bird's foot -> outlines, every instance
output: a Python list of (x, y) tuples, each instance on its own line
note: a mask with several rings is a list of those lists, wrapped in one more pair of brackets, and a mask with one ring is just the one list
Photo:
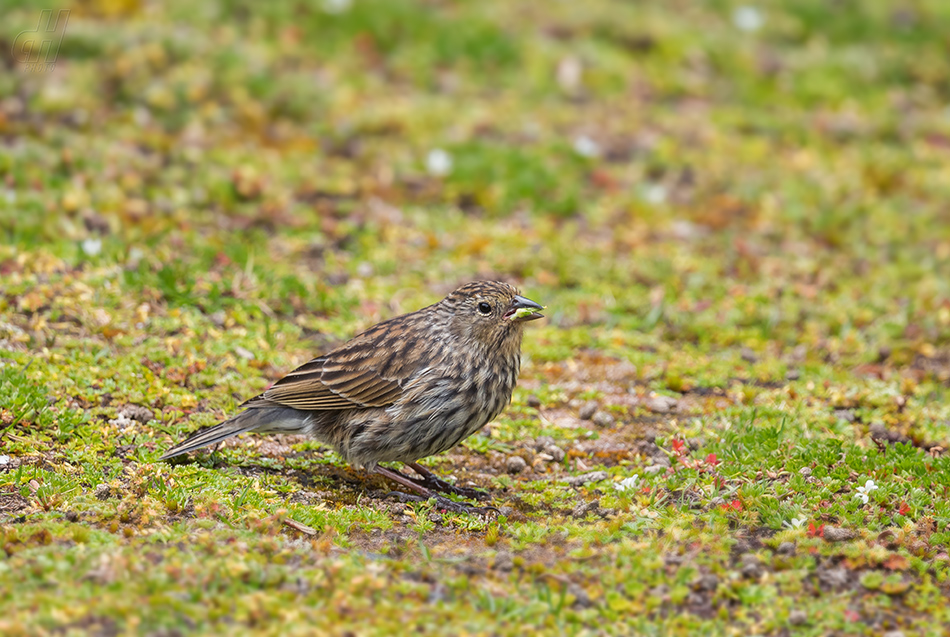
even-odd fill
[(464, 487), (460, 487), (443, 480), (431, 471), (416, 462), (405, 464), (422, 477), (420, 478), (408, 478), (415, 483), (424, 488), (434, 491), (456, 495), (477, 500), (489, 500), (492, 496), (486, 491), (479, 489)]
[(409, 478), (414, 482), (421, 486), (430, 490), (456, 495), (467, 498), (482, 501), (491, 499), (491, 495), (486, 491), (479, 489), (456, 486), (433, 475), (422, 478)]
[(428, 497), (420, 495), (409, 494), (398, 491), (393, 491), (388, 494), (389, 497), (393, 497), (403, 503), (414, 502), (427, 502), (434, 499), (436, 508), (445, 511), (475, 515), (491, 516), (499, 513), (498, 509), (490, 506), (480, 507), (469, 505), (451, 500), (441, 495), (433, 494)]
[[(392, 492), (403, 502), (424, 502), (434, 498), (437, 507), (450, 511), (466, 513), (483, 514), (498, 511), (493, 507), (476, 507), (456, 502), (434, 492), (439, 490), (460, 495), (464, 497), (483, 498), (489, 497), (487, 493), (472, 489), (457, 487), (441, 480), (425, 469), (420, 470), (411, 464), (412, 468), (422, 475), (422, 479), (411, 478), (399, 472), (377, 465), (374, 470), (378, 473), (404, 486), (416, 494), (408, 494), (400, 492)], [(427, 488), (427, 484), (432, 484), (434, 488)]]

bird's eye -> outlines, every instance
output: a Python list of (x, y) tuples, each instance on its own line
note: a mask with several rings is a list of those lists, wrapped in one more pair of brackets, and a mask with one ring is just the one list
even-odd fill
[(480, 302), (477, 306), (478, 311), (483, 315), (489, 315), (492, 309), (489, 303), (485, 302)]

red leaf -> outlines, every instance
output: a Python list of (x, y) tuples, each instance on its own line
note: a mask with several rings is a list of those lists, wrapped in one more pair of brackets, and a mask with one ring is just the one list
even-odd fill
[(823, 537), (824, 527), (825, 525), (822, 523), (816, 527), (814, 522), (810, 522), (807, 533), (808, 537)]
[(911, 510), (909, 506), (906, 502), (907, 501), (902, 501), (898, 510), (899, 514), (904, 515), (906, 516), (910, 511)]
[(720, 462), (715, 453), (711, 453), (705, 458), (706, 463), (712, 466), (717, 466)]
[(721, 504), (720, 507), (722, 510), (729, 511), (743, 511), (743, 506), (740, 500), (734, 499), (730, 502)]

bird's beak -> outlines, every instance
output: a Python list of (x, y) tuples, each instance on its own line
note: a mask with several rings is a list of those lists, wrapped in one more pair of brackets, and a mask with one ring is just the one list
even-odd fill
[(504, 315), (504, 318), (509, 319), (513, 322), (524, 322), (543, 318), (543, 315), (538, 312), (532, 310), (542, 310), (544, 307), (533, 301), (519, 295), (515, 296)]

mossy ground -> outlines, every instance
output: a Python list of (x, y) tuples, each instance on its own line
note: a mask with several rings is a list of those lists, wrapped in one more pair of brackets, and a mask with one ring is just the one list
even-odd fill
[[(940, 0), (701, 2), (330, 1), (318, 2), (75, 2), (54, 67), (24, 70), (10, 48), (51, 4), (19, 0), (5, 7), (0, 37), (0, 276), (0, 633), (14, 634), (526, 634), (715, 634), (810, 635), (943, 634), (950, 623), (950, 459), (950, 116), (949, 4)], [(241, 439), (180, 465), (155, 462), (162, 451), (194, 429), (215, 423), (288, 370), (378, 321), (432, 303), (460, 282), (491, 276), (514, 281), (549, 310), (526, 333), (521, 384), (508, 411), (458, 448), (426, 462), (440, 474), (490, 490), (501, 515), (489, 520), (398, 503), (385, 480), (360, 474), (314, 442), (291, 438)]]

